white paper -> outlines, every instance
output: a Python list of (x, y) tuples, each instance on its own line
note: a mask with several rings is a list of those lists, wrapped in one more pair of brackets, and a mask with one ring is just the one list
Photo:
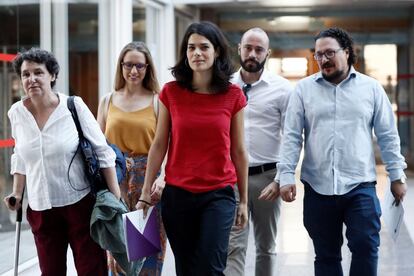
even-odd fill
[(394, 197), (391, 192), (389, 178), (388, 181), (384, 198), (381, 209), (382, 209), (382, 216), (388, 232), (394, 241), (396, 241), (400, 232), (400, 228), (403, 222), (404, 210), (402, 202), (397, 206), (395, 205), (395, 201)]
[(141, 209), (134, 211), (126, 213), (122, 215), (124, 224), (124, 229), (125, 227), (125, 220), (127, 216), (131, 222), (140, 233), (143, 233), (144, 230), (151, 213), (154, 207), (153, 206), (148, 209), (147, 215), (145, 219), (143, 217), (143, 210)]

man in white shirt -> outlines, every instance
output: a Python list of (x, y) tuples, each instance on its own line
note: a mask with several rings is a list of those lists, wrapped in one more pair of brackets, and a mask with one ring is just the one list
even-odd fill
[[(279, 153), (284, 119), (289, 97), (292, 87), (289, 81), (264, 69), (265, 63), (270, 54), (269, 39), (266, 33), (261, 28), (254, 28), (245, 32), (238, 47), (238, 51), (240, 58), (241, 69), (234, 74), (232, 81), (240, 86), (245, 94), (248, 102), (244, 112), (245, 132), (245, 141), (249, 156), (248, 203), (249, 213), (254, 229), (256, 249), (256, 276), (275, 275), (277, 222), (280, 212), (279, 186), (273, 180), (276, 174), (276, 164), (279, 159)], [(238, 275), (244, 275), (244, 266), (248, 240), (249, 226), (241, 230), (235, 227), (231, 230), (227, 263), (225, 275), (229, 276)]]

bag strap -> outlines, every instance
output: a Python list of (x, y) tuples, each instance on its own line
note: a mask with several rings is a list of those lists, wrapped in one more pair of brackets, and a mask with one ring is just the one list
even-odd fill
[(70, 111), (78, 132), (79, 137), (84, 137), (83, 133), (79, 120), (76, 108), (74, 101), (74, 96), (69, 96), (67, 100), (67, 104), (68, 108)]
[(109, 106), (113, 93), (112, 91), (111, 93), (110, 93), (106, 95), (105, 94), (104, 101), (104, 114), (105, 122), (106, 122), (109, 110)]
[[(67, 106), (69, 110), (71, 113), (72, 117), (77, 129), (79, 138), (80, 139), (84, 138), (82, 129), (81, 128), (76, 108), (74, 101), (75, 96), (69, 96), (67, 99)], [(80, 189), (79, 189), (72, 185), (70, 178), (70, 170), (75, 157), (81, 149), (80, 142), (69, 164), (67, 172), (67, 178), (70, 186), (76, 191), (82, 191), (89, 187), (90, 187), (90, 185), (84, 188)]]

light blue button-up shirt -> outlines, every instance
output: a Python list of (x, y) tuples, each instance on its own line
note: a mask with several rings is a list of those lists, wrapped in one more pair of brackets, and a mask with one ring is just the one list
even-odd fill
[(372, 78), (357, 72), (351, 67), (348, 77), (336, 86), (325, 80), (320, 72), (300, 81), (291, 95), (286, 115), (283, 141), (280, 156), (280, 161), (277, 165), (278, 171), (277, 179), (281, 186), (295, 183), (295, 169), (298, 162), (303, 141), (302, 134), (304, 130), (304, 159), (302, 165), (300, 178), (310, 184), (316, 192), (326, 195), (341, 195), (347, 193), (360, 183), (375, 181), (376, 177), (373, 137), (374, 130), (381, 153), (382, 159), (385, 164), (391, 180), (399, 179), (404, 175), (403, 171), (407, 166), (400, 152), (400, 142), (391, 105), (385, 92), (379, 82)]

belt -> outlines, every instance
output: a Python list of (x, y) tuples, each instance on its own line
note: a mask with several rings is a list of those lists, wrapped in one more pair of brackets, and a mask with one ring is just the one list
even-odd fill
[(276, 168), (276, 164), (275, 162), (273, 163), (267, 163), (259, 166), (249, 167), (248, 176), (259, 174), (269, 170), (271, 170)]

